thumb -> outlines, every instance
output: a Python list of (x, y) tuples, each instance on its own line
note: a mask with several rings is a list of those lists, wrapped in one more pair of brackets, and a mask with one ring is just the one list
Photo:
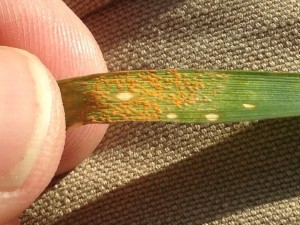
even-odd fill
[(53, 176), (57, 168), (63, 149), (65, 137), (65, 126), (63, 109), (59, 89), (54, 79), (50, 73), (40, 61), (34, 56), (22, 50), (6, 47), (0, 47), (0, 225), (8, 222), (18, 215), (32, 203), (45, 188)]

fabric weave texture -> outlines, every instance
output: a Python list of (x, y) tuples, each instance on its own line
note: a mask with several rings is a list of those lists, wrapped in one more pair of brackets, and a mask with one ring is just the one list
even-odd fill
[[(225, 224), (300, 224), (300, 117), (247, 123), (221, 124), (122, 123), (112, 124), (96, 152), (70, 173), (54, 181), (38, 200), (22, 216), (22, 223), (27, 224), (91, 224), (110, 225), (131, 224), (183, 224), (187, 225), (198, 224), (214, 225)], [(296, 0), (128, 0), (64, 0), (68, 5), (79, 15), (94, 35), (100, 46), (110, 71), (136, 69), (181, 68), (251, 70), (282, 71), (300, 71), (300, 1)]]

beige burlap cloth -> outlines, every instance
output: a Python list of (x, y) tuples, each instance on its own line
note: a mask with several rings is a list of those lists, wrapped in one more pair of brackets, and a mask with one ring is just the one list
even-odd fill
[[(72, 172), (55, 182), (22, 216), (22, 223), (27, 224), (117, 224), (205, 224), (209, 225), (230, 224), (300, 224), (300, 118), (292, 118), (251, 123), (205, 125), (191, 124), (137, 123), (123, 123), (111, 125), (105, 137), (92, 157), (86, 160)], [(300, 0), (113, 0), (109, 3), (105, 0), (66, 0), (67, 4), (80, 16), (95, 36), (102, 50), (110, 70), (161, 68), (198, 68), (300, 71)]]

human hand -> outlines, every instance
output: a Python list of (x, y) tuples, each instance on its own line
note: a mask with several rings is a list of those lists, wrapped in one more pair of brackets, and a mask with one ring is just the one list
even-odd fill
[[(106, 125), (89, 125), (70, 130), (65, 133), (64, 114), (58, 87), (53, 77), (60, 79), (99, 72), (106, 72), (106, 67), (100, 49), (91, 34), (85, 26), (61, 0), (1, 0), (0, 5), (0, 45), (17, 48), (0, 47), (0, 161), (0, 224), (5, 224), (17, 217), (36, 199), (49, 183), (55, 173), (60, 173), (70, 170), (90, 154), (95, 148), (103, 136), (107, 127)], [(22, 50), (17, 49), (23, 49), (37, 56), (38, 58)]]

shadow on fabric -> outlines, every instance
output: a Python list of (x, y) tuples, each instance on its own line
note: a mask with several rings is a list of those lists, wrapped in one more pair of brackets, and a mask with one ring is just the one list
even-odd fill
[[(133, 181), (110, 192), (101, 196), (95, 201), (61, 218), (56, 224), (76, 224), (84, 218), (85, 224), (200, 224), (220, 219), (226, 216), (266, 204), (272, 204), (281, 200), (291, 198), (300, 195), (300, 180), (299, 149), (300, 143), (299, 136), (295, 136), (295, 131), (291, 132), (286, 128), (280, 127), (271, 131), (266, 127), (269, 122), (263, 121), (256, 124), (254, 129), (238, 134), (221, 144), (210, 147), (198, 154), (170, 166), (158, 172)], [(282, 146), (282, 142), (286, 143), (283, 149), (275, 146)], [(239, 140), (247, 140), (244, 145)], [(284, 119), (278, 122), (285, 123)], [(286, 121), (293, 121), (292, 118)], [(219, 156), (214, 159), (214, 155)]]

